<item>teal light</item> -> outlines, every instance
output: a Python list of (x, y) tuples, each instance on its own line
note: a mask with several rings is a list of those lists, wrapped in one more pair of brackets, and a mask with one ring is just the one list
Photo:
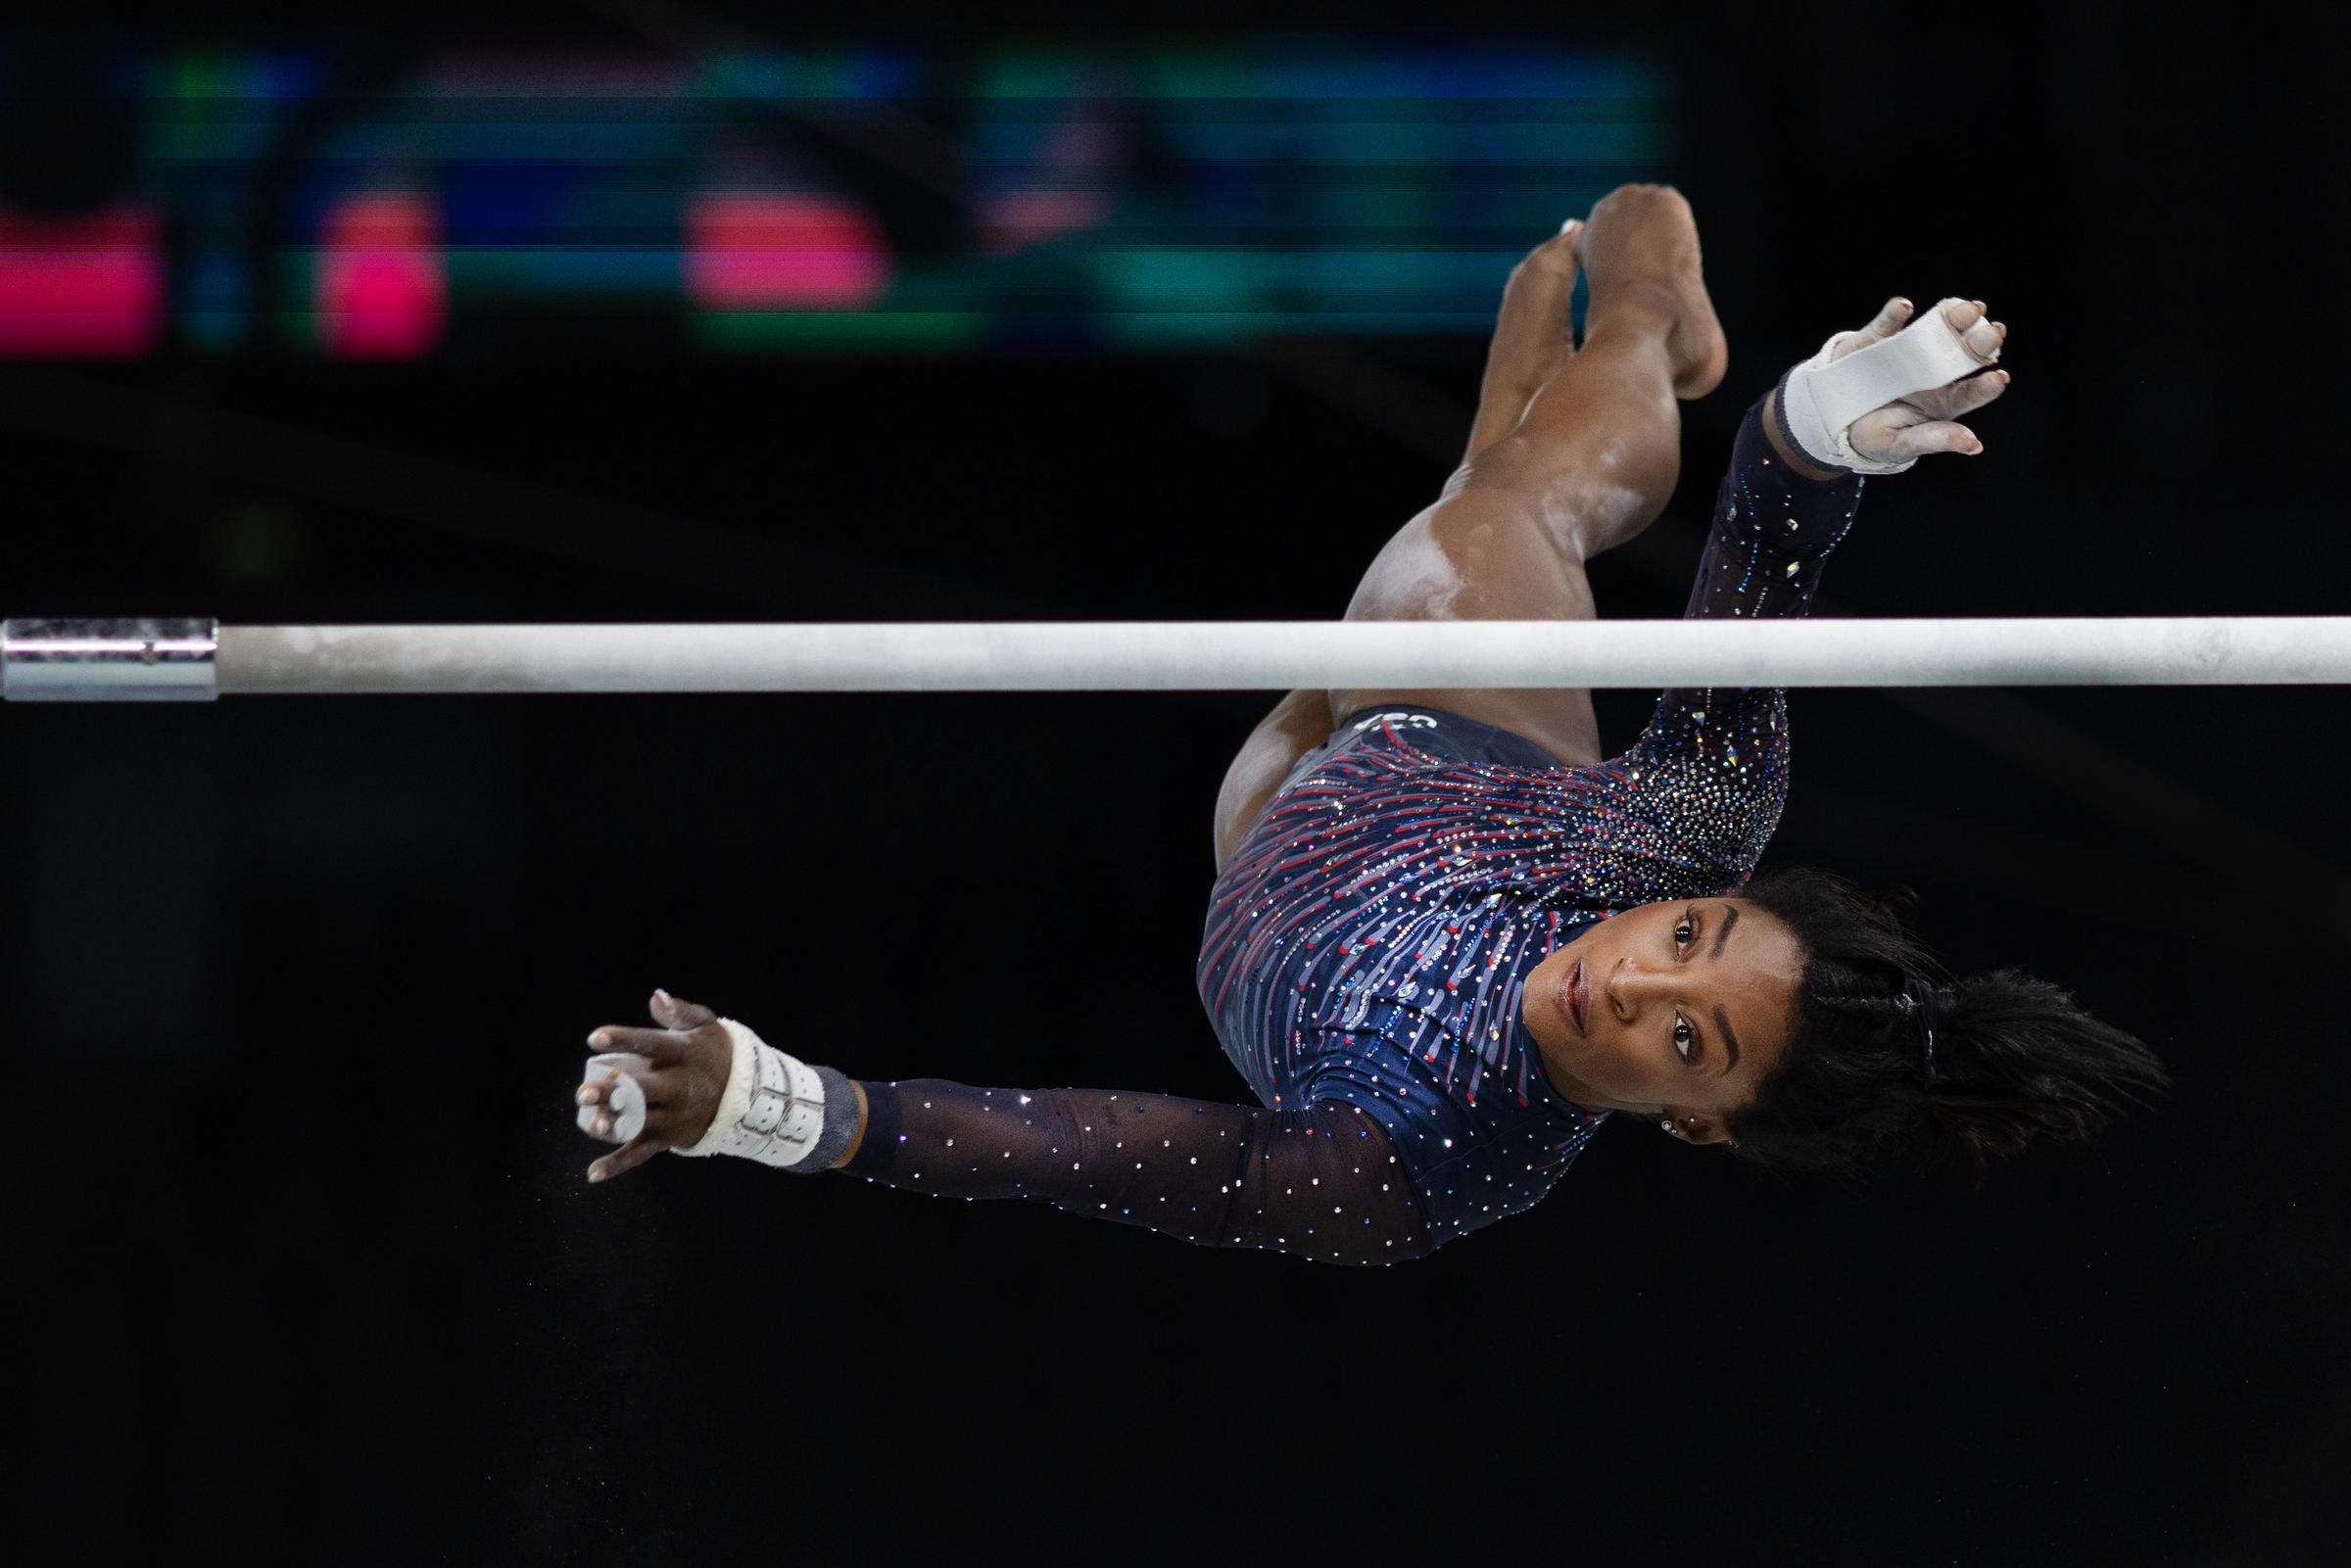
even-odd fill
[[(224, 354), (266, 340), (252, 316), (262, 277), (285, 277), (275, 333), (306, 347), (315, 336), (305, 306), (315, 214), (350, 190), (417, 183), (442, 193), (450, 344), (494, 354), (502, 335), (466, 324), (519, 315), (668, 314), (711, 353), (1217, 348), (1268, 332), (1483, 333), (1513, 261), (1619, 181), (1674, 177), (1678, 84), (1656, 62), (1556, 47), (1331, 30), (1225, 37), (1167, 33), (1081, 44), (1002, 34), (964, 57), (934, 56), (873, 38), (708, 53), (693, 61), (641, 48), (608, 57), (445, 51), (362, 104), (323, 107), (328, 51), (161, 50), (123, 87), (147, 106), (145, 144), (160, 196), (177, 218), (176, 342)], [(888, 290), (860, 309), (740, 309), (741, 300), (692, 300), (689, 211), (721, 189), (848, 208), (888, 254)], [(254, 228), (255, 201), (276, 202), (273, 232)]]

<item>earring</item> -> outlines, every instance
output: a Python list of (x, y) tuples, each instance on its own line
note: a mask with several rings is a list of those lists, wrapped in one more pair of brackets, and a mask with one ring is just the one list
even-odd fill
[(1660, 1129), (1670, 1134), (1673, 1130), (1671, 1119), (1667, 1118), (1659, 1121)]

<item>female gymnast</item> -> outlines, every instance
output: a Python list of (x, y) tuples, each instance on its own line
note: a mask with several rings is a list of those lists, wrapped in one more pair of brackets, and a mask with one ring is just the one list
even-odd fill
[[(1985, 1164), (2037, 1139), (2087, 1139), (2169, 1081), (2144, 1044), (2080, 1010), (2060, 988), (2012, 970), (1955, 979), (1901, 925), (1896, 909), (1830, 874), (1792, 866), (1750, 879), (1784, 803), (1790, 763), (1783, 689), (1668, 689), (1633, 748), (1607, 758), (1582, 689), (1293, 690), (1244, 743), (1223, 785), (1214, 821), (1218, 870), (1197, 967), (1198, 993), (1257, 1107), (1092, 1089), (984, 1089), (936, 1078), (857, 1081), (785, 1054), (710, 1009), (654, 992), (655, 1029), (602, 1026), (575, 1105), (582, 1129), (624, 1146), (588, 1167), (591, 1182), (633, 1168), (657, 1152), (744, 1155), (803, 1173), (840, 1168), (884, 1184), (965, 1198), (1025, 1198), (1210, 1245), (1282, 1250), (1329, 1262), (1413, 1259), (1537, 1202), (1615, 1113), (1769, 1166), (1854, 1174), (1893, 1157)], [(1728, 349), (1705, 293), (1694, 216), (1672, 187), (1631, 184), (1528, 255), (1507, 283), (1463, 465), (1370, 563), (1348, 619), (1571, 619), (1596, 615), (1583, 563), (1647, 527), (1673, 493), (1679, 466), (1679, 400), (1704, 396), (1726, 373)], [(1869, 476), (1983, 446), (1961, 419), (2002, 395), (2004, 328), (1976, 301), (1947, 300), (1923, 314), (1899, 297), (1786, 374), (1748, 410), (1717, 497), (1688, 617), (1802, 615)], [(1579, 267), (1591, 290), (1583, 346), (1569, 346), (1569, 299)]]

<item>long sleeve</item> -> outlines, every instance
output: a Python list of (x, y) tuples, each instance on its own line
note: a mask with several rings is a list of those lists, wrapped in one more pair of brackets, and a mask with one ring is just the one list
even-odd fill
[[(1641, 738), (1617, 765), (1631, 773), (1655, 814), (1668, 817), (1706, 879), (1730, 886), (1746, 879), (1776, 825), (1786, 796), (1788, 765), (1787, 702), (1784, 688), (1666, 689)], [(1855, 474), (1818, 483), (1796, 474), (1774, 453), (1763, 431), (1761, 399), (1748, 410), (1735, 441), (1732, 462), (1718, 490), (1706, 546), (1684, 618), (1757, 618), (1805, 614), (1830, 553), (1851, 525), (1864, 480)]]
[(938, 1078), (864, 1083), (869, 1115), (859, 1151), (844, 1170), (884, 1184), (950, 1197), (1039, 1200), (1069, 1212), (1157, 1230), (1201, 1245), (1285, 1250), (1322, 1262), (1390, 1263), (1433, 1251), (1416, 1196), (1384, 1128), (1369, 1115), (1349, 1105), (1327, 1102), (1297, 1111), (1275, 1111), (1129, 1091), (981, 1089)]

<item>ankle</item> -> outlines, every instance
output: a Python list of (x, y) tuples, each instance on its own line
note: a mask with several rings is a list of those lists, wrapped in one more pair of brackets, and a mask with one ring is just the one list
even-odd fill
[(1678, 292), (1669, 284), (1653, 278), (1630, 278), (1615, 282), (1604, 289), (1594, 288), (1586, 317), (1587, 340), (1607, 329), (1612, 334), (1647, 335), (1663, 341), (1680, 319), (1684, 304)]
[(1623, 366), (1619, 373), (1632, 373), (1636, 365), (1641, 373), (1663, 377), (1669, 382), (1677, 370), (1671, 339), (1679, 316), (1666, 301), (1637, 290), (1613, 296), (1605, 308), (1597, 305), (1587, 315), (1583, 339), (1576, 357)]

